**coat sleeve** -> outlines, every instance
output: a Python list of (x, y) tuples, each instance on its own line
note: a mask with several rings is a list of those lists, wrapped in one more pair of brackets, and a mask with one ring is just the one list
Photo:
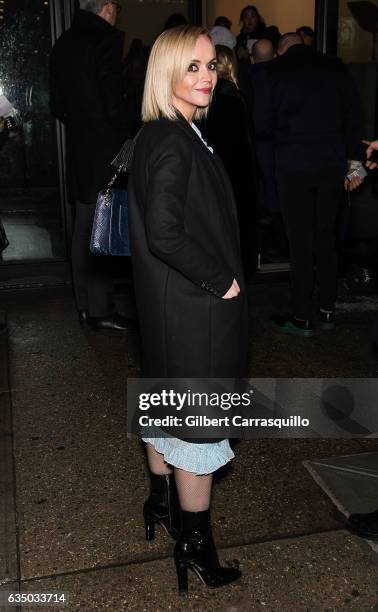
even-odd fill
[(175, 132), (166, 135), (154, 149), (150, 159), (147, 192), (147, 204), (145, 214), (145, 220), (148, 244), (153, 254), (178, 271), (194, 283), (221, 298), (231, 286), (234, 276), (232, 270), (222, 263), (214, 258), (190, 235), (185, 230), (185, 207), (189, 184), (192, 160), (185, 142)]
[(254, 128), (256, 137), (260, 140), (272, 140), (273, 138), (275, 122), (275, 114), (273, 90), (271, 76), (267, 70), (263, 70), (254, 78), (254, 93), (253, 116)]
[(61, 90), (60, 81), (58, 77), (59, 72), (56, 63), (55, 53), (54, 49), (51, 55), (49, 68), (50, 88), (50, 97), (49, 101), (50, 107), (51, 112), (55, 117), (64, 122), (66, 119), (66, 110), (64, 102), (63, 94)]
[[(122, 37), (110, 36), (103, 40), (97, 49), (97, 80), (100, 100), (101, 100), (105, 115), (112, 126), (117, 129), (125, 129), (129, 128), (129, 123), (123, 89), (122, 64), (121, 65), (122, 49)], [(126, 137), (132, 136), (128, 130)]]
[(351, 73), (346, 65), (340, 62), (340, 96), (342, 101), (344, 113), (344, 129), (347, 152), (347, 156), (349, 160), (353, 160), (364, 161), (365, 157), (364, 149), (362, 143), (364, 136), (364, 113), (361, 98), (355, 82)]

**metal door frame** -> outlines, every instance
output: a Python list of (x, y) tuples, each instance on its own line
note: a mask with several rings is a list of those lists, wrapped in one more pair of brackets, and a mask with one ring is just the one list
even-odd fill
[[(61, 213), (64, 224), (65, 234), (66, 260), (70, 262), (70, 248), (72, 237), (72, 207), (68, 201), (66, 174), (66, 161), (65, 157), (66, 149), (66, 142), (65, 129), (62, 123), (56, 119), (56, 126), (57, 146), (59, 175), (60, 197), (62, 209)], [(51, 12), (51, 30), (52, 46), (65, 30), (67, 30), (71, 25), (74, 13), (74, 5), (73, 0), (52, 0), (53, 9)]]
[(315, 18), (316, 46), (317, 50), (332, 55), (337, 55), (338, 16), (339, 2), (338, 0), (316, 0), (315, 5)]

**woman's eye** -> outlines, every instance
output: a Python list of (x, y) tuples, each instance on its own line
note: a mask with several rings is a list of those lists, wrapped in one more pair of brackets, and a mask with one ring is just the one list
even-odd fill
[(215, 62), (211, 62), (208, 66), (209, 69), (213, 71), (215, 71), (217, 68), (217, 63)]
[(198, 70), (198, 66), (195, 64), (190, 64), (190, 65), (188, 69), (189, 72), (196, 72)]

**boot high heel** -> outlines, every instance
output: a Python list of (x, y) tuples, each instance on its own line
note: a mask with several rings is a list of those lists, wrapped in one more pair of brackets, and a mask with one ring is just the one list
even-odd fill
[[(182, 515), (206, 515), (199, 525), (190, 532), (185, 530), (176, 544), (174, 553), (178, 582), (178, 587), (180, 592), (184, 592), (188, 590), (188, 569), (192, 570), (206, 586), (215, 588), (223, 586), (232, 582), (241, 577), (241, 571), (235, 568), (222, 567), (219, 562), (218, 556), (212, 535), (209, 518), (209, 512), (191, 513), (183, 512)], [(184, 520), (184, 530), (185, 528), (185, 518)]]

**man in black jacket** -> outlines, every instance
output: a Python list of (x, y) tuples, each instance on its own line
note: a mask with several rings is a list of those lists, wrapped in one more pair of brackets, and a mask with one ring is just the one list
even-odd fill
[(73, 279), (80, 322), (88, 322), (94, 329), (127, 329), (129, 321), (114, 311), (112, 282), (107, 266), (107, 261), (90, 253), (89, 246), (97, 193), (106, 186), (112, 175), (111, 163), (129, 134), (122, 88), (122, 65), (123, 33), (114, 28), (119, 7), (117, 2), (106, 0), (80, 0), (80, 9), (75, 16), (72, 27), (61, 36), (53, 47), (50, 68), (52, 113), (65, 124), (67, 139), (67, 177), (69, 198), (75, 202), (75, 219), (72, 246), (72, 261)]
[(278, 49), (279, 58), (267, 65), (265, 81), (256, 91), (255, 108), (255, 125), (258, 138), (273, 137), (275, 145), (277, 181), (283, 215), (290, 246), (292, 297), (292, 311), (290, 315), (272, 317), (273, 324), (280, 330), (307, 336), (313, 335), (312, 315), (313, 267), (315, 254), (319, 291), (319, 312), (320, 326), (324, 329), (334, 328), (334, 309), (337, 285), (337, 257), (335, 243), (335, 221), (343, 189), (355, 189), (362, 181), (357, 177), (350, 182), (346, 180), (347, 173), (360, 167), (363, 154), (361, 140), (363, 136), (363, 117), (358, 93), (348, 70), (340, 60), (316, 53), (311, 47), (304, 45), (296, 33), (288, 33), (281, 38)]
[[(255, 143), (258, 166), (259, 187), (258, 194), (258, 205), (260, 217), (260, 238), (262, 262), (277, 261), (287, 261), (287, 242), (283, 224), (281, 211), (277, 188), (274, 144), (271, 136), (261, 138), (255, 133)], [(259, 39), (252, 47), (252, 63), (250, 67), (250, 76), (253, 89), (257, 94), (258, 103), (260, 83), (264, 84), (266, 77), (265, 72), (270, 63), (276, 56), (276, 50), (272, 42), (266, 39)]]

